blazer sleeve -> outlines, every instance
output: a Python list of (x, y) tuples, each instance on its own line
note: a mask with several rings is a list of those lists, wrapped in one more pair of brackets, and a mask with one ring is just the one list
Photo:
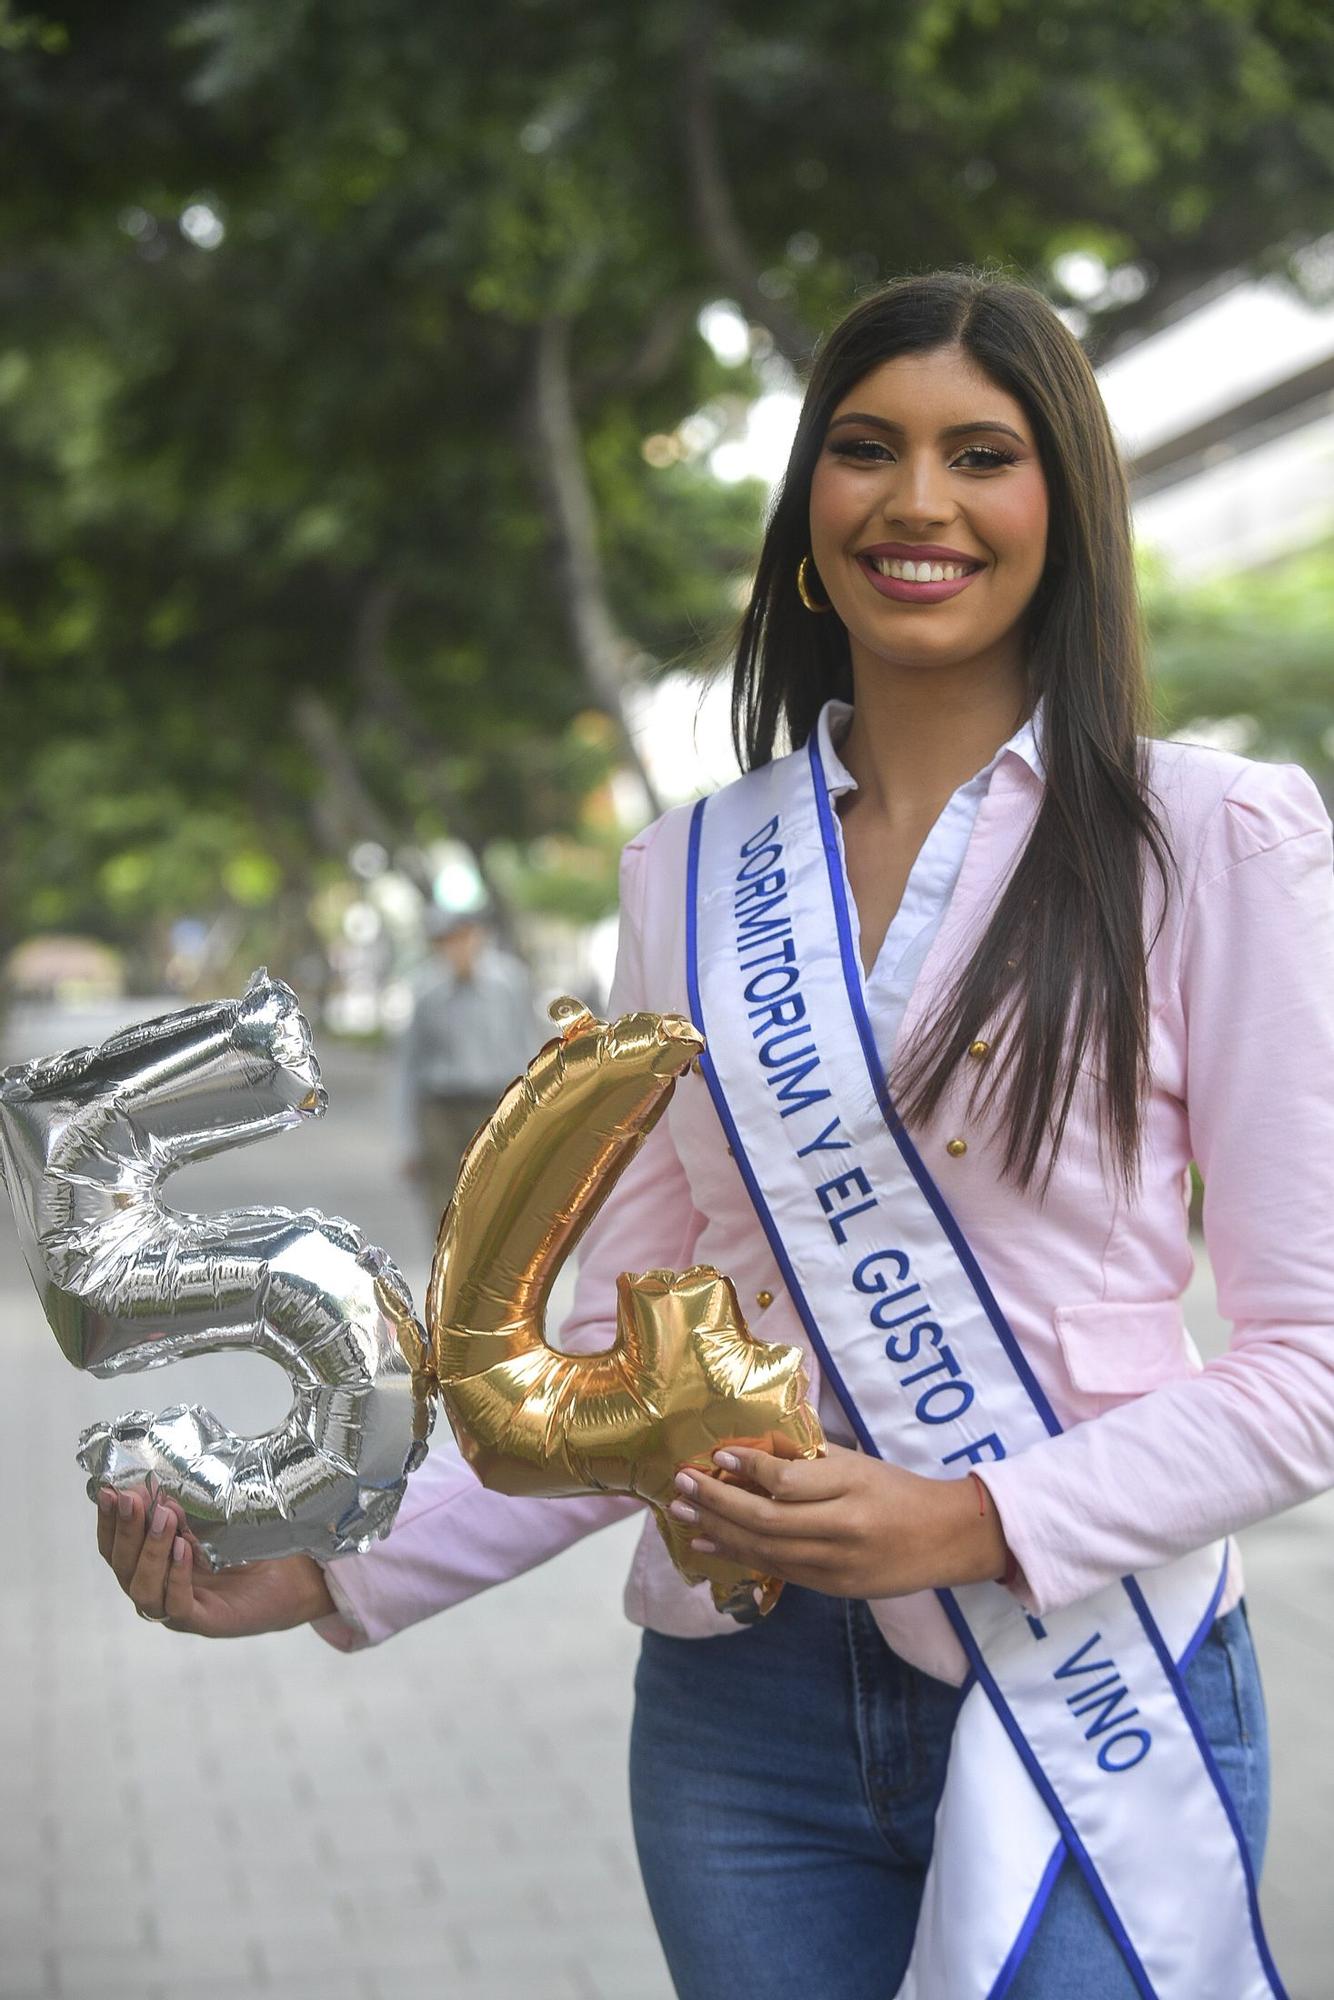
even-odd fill
[[(548, 1500), (508, 1496), (484, 1489), (460, 1456), (441, 1412), (427, 1458), (410, 1479), (391, 1533), (364, 1552), (330, 1560), (324, 1574), (339, 1614), (313, 1622), (318, 1635), (345, 1652), (378, 1642), (409, 1625), (538, 1565), (584, 1536), (640, 1510), (642, 1503), (628, 1496), (592, 1495)], [(703, 1222), (691, 1200), (688, 1181), (662, 1117), (613, 1188), (583, 1239), (572, 1306), (556, 1344), (577, 1353), (611, 1346), (616, 1336), (616, 1278), (623, 1269), (687, 1268)], [(608, 1002), (609, 1017), (647, 1006), (641, 922), (650, 828), (623, 851), (620, 874), (620, 921), (616, 965)]]
[(1229, 1349), (1190, 1378), (1171, 1382), (982, 1472), (1029, 1587), (1019, 1593), (1035, 1612), (1055, 1611), (1126, 1574), (1157, 1565), (1294, 1505), (1334, 1485), (1334, 888), (1330, 819), (1314, 783), (1299, 767), (1250, 764), (1211, 817), (1183, 920), (1178, 997), (1186, 1050), (1186, 1110), (1192, 1149), (1204, 1181), (1203, 1225), (1222, 1313), (1232, 1324)]

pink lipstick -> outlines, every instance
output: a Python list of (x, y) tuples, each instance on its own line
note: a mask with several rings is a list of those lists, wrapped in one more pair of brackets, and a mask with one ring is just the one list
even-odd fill
[(902, 602), (928, 604), (939, 602), (957, 595), (968, 587), (983, 570), (976, 569), (961, 577), (936, 581), (915, 582), (884, 575), (875, 566), (871, 559), (860, 555), (857, 559), (874, 588), (883, 595)]

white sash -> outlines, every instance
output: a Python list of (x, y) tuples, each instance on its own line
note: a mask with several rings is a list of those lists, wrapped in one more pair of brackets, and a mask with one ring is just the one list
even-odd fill
[[(1061, 1428), (950, 1211), (892, 1108), (868, 1017), (827, 786), (813, 736), (809, 747), (754, 771), (696, 806), (691, 832), (687, 921), (688, 981), (693, 1018), (708, 1040), (702, 1067), (747, 1188), (806, 1329), (864, 1450), (931, 1477), (962, 1477), (969, 1467), (1034, 1447)], [(937, 1592), (972, 1666), (953, 1739), (916, 1943), (899, 2000), (997, 2000), (1011, 1984), (1067, 1849), (1080, 1865), (1142, 1995), (1159, 2000), (1283, 2000), (1260, 1922), (1254, 1877), (1234, 1810), (1179, 1675), (1212, 1623), (1223, 1581), (1217, 1544), (1038, 1620), (992, 1582)]]

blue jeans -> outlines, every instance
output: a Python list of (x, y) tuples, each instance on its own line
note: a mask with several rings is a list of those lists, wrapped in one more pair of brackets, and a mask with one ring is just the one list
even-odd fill
[[(816, 2000), (893, 2000), (909, 1959), (960, 1690), (905, 1663), (888, 1647), (864, 1602), (833, 1598), (788, 1585), (771, 1616), (737, 1635), (686, 1641), (645, 1632), (637, 1675), (631, 1750), (631, 1792), (636, 1841), (649, 1899), (679, 2000), (770, 2000), (788, 1992)], [(1259, 1870), (1268, 1818), (1268, 1748), (1263, 1696), (1243, 1605), (1213, 1623), (1184, 1677)], [(1006, 2000), (1135, 2000), (1135, 1987), (1078, 1867), (1067, 1857)]]

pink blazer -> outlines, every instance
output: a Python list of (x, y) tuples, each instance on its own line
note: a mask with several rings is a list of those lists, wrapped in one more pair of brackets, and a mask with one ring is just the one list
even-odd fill
[[(1152, 1084), (1146, 1117), (1141, 1192), (1129, 1205), (1098, 1162), (1092, 1076), (1079, 1089), (1046, 1205), (1001, 1179), (994, 1135), (968, 1121), (961, 1085), (917, 1139), (1066, 1431), (983, 1471), (1026, 1579), (1025, 1603), (1041, 1614), (1297, 1503), (1334, 1484), (1334, 892), (1329, 814), (1304, 771), (1168, 742), (1153, 743), (1151, 779), (1183, 871), (1149, 960)], [(726, 1145), (704, 1081), (689, 1075), (585, 1237), (573, 1309), (558, 1343), (579, 1351), (611, 1343), (617, 1273), (708, 1262), (730, 1273), (757, 1332), (807, 1346)], [(412, 1478), (392, 1535), (363, 1555), (338, 1559), (327, 1574), (340, 1613), (316, 1628), (336, 1646), (363, 1646), (531, 1566), (640, 1505), (623, 1499), (517, 1500), (485, 1492), (455, 1454), (442, 1422), (427, 1462)], [(674, 808), (628, 844), (621, 864), (621, 935), (610, 1010), (688, 1011), (684, 969), (684, 887), (688, 808)], [(1044, 783), (1023, 759), (1007, 754), (994, 771), (945, 920), (917, 979), (900, 1032), (911, 1033), (974, 945), (1033, 824)], [(632, 1620), (683, 1637), (737, 1630), (677, 1575), (647, 1512), (625, 1597)], [(1186, 1217), (1191, 1159), (1205, 1177), (1204, 1226), (1222, 1311), (1234, 1326), (1228, 1353), (1202, 1366), (1182, 1320), (1181, 1297), (1194, 1268)], [(872, 1606), (891, 1645), (922, 1669), (957, 1683), (965, 1661), (933, 1593), (875, 1602)], [(1235, 1602), (1242, 1586), (1234, 1550), (1221, 1609)], [(945, 1151), (954, 1135), (969, 1142), (960, 1158)], [(1148, 936), (1161, 910), (1151, 888)], [(805, 1358), (817, 1394), (818, 1361)]]

